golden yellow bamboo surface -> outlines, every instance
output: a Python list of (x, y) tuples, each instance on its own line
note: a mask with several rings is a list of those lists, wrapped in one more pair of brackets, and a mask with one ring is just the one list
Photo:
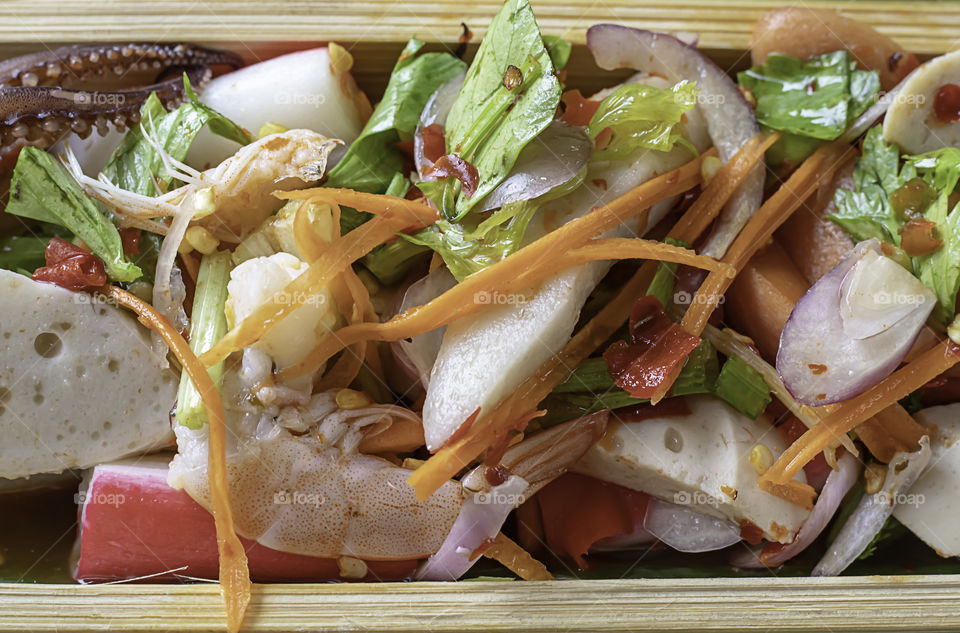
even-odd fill
[[(718, 579), (539, 582), (535, 583), (503, 582), (306, 585), (256, 586), (244, 630), (250, 633), (307, 630), (425, 632), (480, 630), (494, 632), (521, 631), (815, 631), (950, 631), (960, 626), (960, 576), (896, 577), (813, 579)], [(0, 585), (0, 631), (144, 631), (223, 631), (224, 624), (218, 587), (208, 584), (191, 586), (159, 585), (71, 586), (57, 585)]]
[[(226, 0), (217, 2), (186, 0), (151, 1), (129, 0), (7, 0), (0, 4), (0, 42), (32, 43), (111, 39), (153, 40), (160, 39), (182, 39), (211, 41), (334, 40), (342, 42), (400, 42), (415, 33), (424, 40), (455, 41), (460, 32), (460, 22), (466, 22), (478, 36), (501, 3), (496, 0), (433, 0), (429, 2), (322, 0)], [(543, 30), (562, 35), (582, 44), (586, 26), (599, 22), (610, 21), (656, 30), (700, 32), (704, 48), (747, 49), (752, 25), (764, 11), (791, 2), (709, 0), (647, 1), (613, 0), (537, 1), (535, 9)], [(948, 2), (912, 1), (833, 2), (813, 1), (800, 4), (839, 9), (895, 38), (907, 49), (920, 53), (939, 53), (956, 48), (960, 22), (960, 4)]]

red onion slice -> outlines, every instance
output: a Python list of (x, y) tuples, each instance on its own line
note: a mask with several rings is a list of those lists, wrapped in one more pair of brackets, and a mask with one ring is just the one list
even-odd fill
[(417, 572), (415, 579), (438, 581), (457, 580), (470, 569), (479, 557), (478, 550), (496, 537), (510, 512), (523, 502), (528, 483), (521, 477), (513, 475), (503, 483), (486, 492), (475, 493), (465, 500), (459, 515), (440, 549), (423, 564)]
[(898, 501), (906, 496), (907, 492), (924, 471), (930, 461), (931, 453), (928, 436), (924, 436), (920, 441), (920, 449), (911, 453), (899, 453), (890, 461), (882, 489), (874, 494), (865, 494), (842, 528), (828, 551), (813, 570), (811, 576), (836, 576), (845, 570), (867, 547), (891, 515)]
[(811, 513), (797, 534), (793, 543), (766, 557), (751, 548), (738, 553), (731, 558), (731, 564), (736, 567), (749, 569), (754, 568), (775, 567), (798, 555), (817, 539), (835, 515), (844, 497), (856, 482), (862, 469), (859, 461), (850, 452), (845, 452), (838, 462), (838, 470), (831, 471)]
[(689, 508), (651, 497), (644, 520), (644, 528), (670, 547), (680, 552), (695, 553), (718, 550), (731, 546), (741, 540), (739, 527), (727, 521), (703, 514)]
[[(746, 101), (736, 85), (718, 66), (694, 48), (673, 36), (611, 24), (599, 24), (587, 30), (587, 43), (598, 65), (607, 70), (625, 67), (663, 76), (673, 83), (684, 79), (696, 82), (700, 92), (697, 106), (704, 116), (710, 136), (718, 150), (721, 160), (726, 162), (749, 140), (760, 131), (754, 111)], [(702, 252), (717, 258), (721, 257), (739, 232), (760, 206), (764, 181), (764, 164), (758, 164), (729, 203)]]
[(903, 286), (889, 289), (888, 301), (892, 309), (908, 304), (914, 307), (910, 312), (875, 335), (860, 339), (851, 338), (845, 331), (841, 307), (841, 288), (850, 270), (868, 253), (881, 254), (880, 247), (876, 239), (858, 244), (848, 256), (818, 281), (797, 303), (781, 334), (776, 367), (786, 387), (799, 403), (817, 406), (844, 400), (863, 392), (893, 371), (911, 348), (933, 307), (932, 293), (913, 277)]
[(511, 174), (484, 199), (479, 211), (487, 211), (498, 208), (509, 202), (536, 198), (574, 179), (586, 165), (593, 151), (593, 143), (581, 128), (554, 120), (547, 128), (521, 151)]

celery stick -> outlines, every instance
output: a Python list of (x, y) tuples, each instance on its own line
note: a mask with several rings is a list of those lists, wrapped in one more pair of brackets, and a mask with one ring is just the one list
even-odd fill
[(724, 364), (716, 381), (714, 393), (745, 415), (754, 419), (762, 413), (771, 400), (770, 389), (760, 373), (751, 367), (738, 356), (730, 356)]
[[(202, 257), (194, 297), (190, 328), (190, 346), (193, 352), (198, 355), (208, 350), (221, 338), (225, 335), (227, 328), (224, 306), (227, 296), (227, 284), (232, 266), (229, 251), (223, 251)], [(195, 430), (203, 427), (207, 420), (207, 415), (199, 394), (185, 371), (179, 386), (176, 416), (180, 424)], [(222, 362), (208, 369), (208, 373), (218, 388), (222, 385), (224, 365)]]

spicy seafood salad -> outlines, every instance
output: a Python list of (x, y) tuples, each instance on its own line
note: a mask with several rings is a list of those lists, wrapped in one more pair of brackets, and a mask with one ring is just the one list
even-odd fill
[[(454, 580), (484, 574), (546, 581), (627, 552), (654, 559), (680, 552), (685, 568), (720, 557), (728, 571), (802, 564), (802, 574), (836, 575), (895, 539), (910, 538), (945, 558), (960, 555), (953, 494), (960, 483), (960, 321), (956, 320), (960, 265), (960, 51), (924, 62), (872, 28), (832, 12), (798, 8), (774, 10), (756, 24), (749, 68), (729, 75), (698, 51), (695, 39), (601, 23), (586, 31), (587, 51), (540, 31), (528, 0), (506, 0), (471, 59), (410, 39), (375, 107), (351, 79), (352, 55), (336, 43), (248, 65), (231, 53), (184, 44), (75, 46), (0, 63), (6, 196), (0, 264), (0, 490), (24, 496), (41, 486), (74, 486), (79, 508), (70, 572), (78, 582), (220, 578), (231, 629), (241, 622), (253, 581)], [(628, 79), (592, 95), (566, 82), (565, 65), (578, 53)]]

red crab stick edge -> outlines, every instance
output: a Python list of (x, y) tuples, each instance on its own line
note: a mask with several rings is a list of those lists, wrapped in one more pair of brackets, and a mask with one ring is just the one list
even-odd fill
[[(150, 582), (181, 580), (185, 577), (217, 579), (218, 563), (215, 529), (212, 515), (183, 491), (174, 489), (166, 483), (170, 455), (160, 455), (99, 465), (87, 472), (78, 494), (78, 535), (73, 554), (73, 575), (78, 582), (87, 583), (148, 578)], [(240, 537), (249, 559), (251, 578), (259, 582), (308, 582), (342, 580), (337, 560), (281, 552)], [(367, 576), (355, 580), (400, 580), (411, 576), (418, 562), (413, 561), (366, 561)]]

